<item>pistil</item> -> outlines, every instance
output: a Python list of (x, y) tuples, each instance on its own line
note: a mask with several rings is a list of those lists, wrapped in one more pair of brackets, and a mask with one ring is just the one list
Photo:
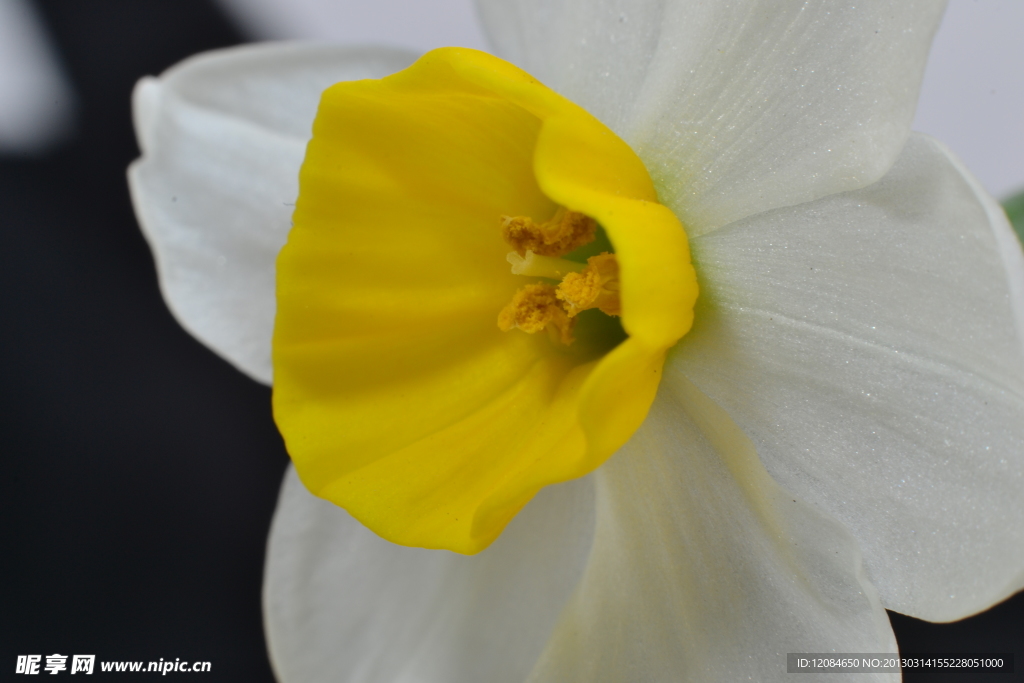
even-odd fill
[(564, 259), (538, 255), (528, 250), (524, 258), (515, 252), (509, 252), (506, 257), (507, 261), (511, 264), (511, 272), (516, 275), (546, 278), (556, 280), (560, 280), (570, 273), (577, 273), (585, 269), (585, 264)]

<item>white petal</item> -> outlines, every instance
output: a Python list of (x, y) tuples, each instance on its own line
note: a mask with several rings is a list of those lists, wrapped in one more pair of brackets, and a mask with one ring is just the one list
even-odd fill
[(72, 128), (74, 116), (74, 95), (33, 5), (23, 0), (3, 0), (0, 4), (0, 151), (7, 153), (35, 153), (46, 149), (66, 136)]
[(265, 622), (272, 662), (281, 683), (318, 683), (337, 680), (352, 683), (494, 683), (523, 681), (547, 641), (559, 613), (582, 572), (592, 538), (594, 505), (591, 480), (583, 479), (542, 490), (490, 548), (475, 556), (397, 546), (377, 537), (341, 509), (308, 493), (291, 469), (286, 477), (270, 536), (264, 584)]
[(297, 177), (321, 91), (337, 81), (384, 76), (408, 65), (414, 57), (408, 53), (382, 49), (360, 49), (302, 44), (265, 44), (207, 53), (182, 62), (159, 77), (140, 80), (134, 95), (135, 122), (143, 156), (130, 167), (129, 176), (134, 206), (141, 226), (153, 250), (165, 300), (182, 325), (196, 337), (256, 380), (271, 382), (270, 345), (275, 307), (275, 258), (287, 235), (297, 191)]
[[(896, 645), (889, 623), (872, 587), (863, 579), (856, 541), (839, 525), (786, 493), (767, 475), (751, 443), (724, 412), (678, 374), (666, 377), (650, 414), (636, 436), (597, 473), (597, 522), (593, 551), (583, 580), (530, 681), (534, 683), (650, 681), (789, 681), (787, 653), (861, 652), (896, 653)], [(897, 681), (899, 674), (872, 674), (856, 680)], [(802, 674), (799, 680), (817, 680), (813, 674)]]
[(886, 607), (932, 621), (954, 620), (984, 609), (1020, 589), (1024, 557), (1024, 258), (1001, 210), (935, 141), (915, 134), (889, 175), (869, 188), (757, 216), (691, 242), (703, 285), (695, 327), (676, 349), (666, 372), (684, 374), (728, 412), (755, 444), (769, 472), (784, 488), (828, 513), (852, 530), (864, 552), (866, 571)]
[(683, 221), (691, 235), (702, 234), (745, 216), (865, 186), (883, 175), (896, 158), (909, 130), (928, 48), (945, 0), (882, 0), (801, 2), (645, 0), (477, 0), (485, 26), (499, 52), (600, 118), (635, 148), (654, 178), (661, 198)]

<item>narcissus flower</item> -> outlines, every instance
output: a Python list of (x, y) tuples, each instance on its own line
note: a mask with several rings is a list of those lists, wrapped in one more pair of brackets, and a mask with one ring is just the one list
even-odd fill
[(471, 50), (445, 50), (414, 59), (392, 51), (301, 46), (258, 46), (200, 56), (138, 86), (134, 108), (143, 155), (129, 173), (137, 212), (155, 253), (167, 301), (187, 329), (249, 374), (275, 386), (275, 415), (297, 468), (285, 480), (268, 550), (264, 605), (272, 660), (282, 681), (785, 680), (787, 652), (895, 652), (883, 606), (927, 619), (951, 620), (979, 611), (1019, 589), (1024, 568), (1024, 256), (1000, 209), (940, 143), (907, 132), (925, 57), (943, 2), (805, 4), (487, 0), (479, 5), (498, 52), (526, 70)]

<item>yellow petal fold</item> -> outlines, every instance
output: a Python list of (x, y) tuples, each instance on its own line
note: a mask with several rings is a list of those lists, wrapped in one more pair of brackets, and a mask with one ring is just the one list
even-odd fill
[[(340, 83), (324, 92), (302, 171), (293, 229), (278, 259), (278, 308), (273, 344), (275, 417), (302, 482), (315, 494), (339, 504), (381, 536), (396, 543), (473, 553), (486, 548), (540, 487), (587, 474), (611, 455), (643, 421), (656, 391), (665, 351), (690, 329), (697, 288), (684, 230), (673, 214), (659, 203), (646, 169), (629, 147), (596, 119), (512, 65), (479, 51), (451, 48), (430, 52), (408, 69), (385, 79)], [(604, 228), (620, 262), (622, 328), (595, 310), (581, 313), (572, 346), (553, 344), (547, 335), (498, 330), (497, 315), (529, 279), (511, 274), (500, 229), (501, 216), (525, 216), (541, 223), (561, 207), (589, 215)]]

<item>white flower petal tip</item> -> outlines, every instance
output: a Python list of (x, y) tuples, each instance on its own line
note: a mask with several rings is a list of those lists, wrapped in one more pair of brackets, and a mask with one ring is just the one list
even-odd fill
[[(678, 373), (665, 378), (648, 419), (629, 443), (596, 473), (597, 515), (594, 547), (585, 573), (529, 683), (648, 681), (790, 681), (785, 655), (790, 652), (897, 652), (889, 622), (873, 587), (864, 579), (856, 540), (836, 522), (784, 492), (765, 471), (751, 443), (724, 412)], [(899, 681), (898, 673), (865, 675), (864, 680)]]
[(299, 43), (282, 43), (239, 47), (203, 54), (184, 61), (157, 78), (141, 79), (133, 96), (134, 114), (142, 155), (129, 169), (129, 182), (136, 215), (154, 254), (162, 291), (170, 309), (187, 331), (254, 379), (268, 384), (271, 380), (270, 347), (275, 305), (274, 260), (287, 235), (297, 191), (297, 177), (321, 91), (337, 81), (381, 77), (406, 67), (415, 57), (407, 52), (381, 48), (350, 48)]
[(677, 0), (599, 0), (585, 4), (568, 0), (477, 0), (483, 22), (498, 52), (596, 115), (632, 145), (652, 173), (662, 202), (674, 210), (692, 237), (764, 210), (792, 205), (868, 185), (884, 175), (898, 155), (909, 132), (928, 50), (945, 6), (945, 0), (867, 0), (855, 3), (833, 0), (812, 3), (704, 2)]
[(25, 0), (4, 0), (0, 5), (0, 152), (21, 155), (42, 153), (68, 138), (74, 129), (76, 100), (72, 87), (51, 44), (43, 23), (33, 5)]
[(932, 621), (951, 621), (982, 611), (1021, 589), (1024, 563), (1024, 257), (1002, 211), (939, 143), (915, 134), (886, 178), (868, 188), (754, 216), (691, 242), (703, 285), (694, 328), (667, 363), (666, 377), (683, 374), (726, 410), (752, 440), (771, 475), (786, 489), (841, 522), (854, 534), (864, 554), (865, 570), (887, 608)]
[(593, 531), (593, 490), (589, 478), (542, 490), (490, 548), (475, 556), (397, 546), (381, 539), (336, 506), (310, 495), (291, 469), (285, 478), (269, 541), (264, 586), (264, 614), (271, 659), (279, 680), (289, 683), (315, 683), (332, 680), (390, 683), (397, 681), (449, 683), (522, 683), (542, 650), (561, 610), (583, 570)]

